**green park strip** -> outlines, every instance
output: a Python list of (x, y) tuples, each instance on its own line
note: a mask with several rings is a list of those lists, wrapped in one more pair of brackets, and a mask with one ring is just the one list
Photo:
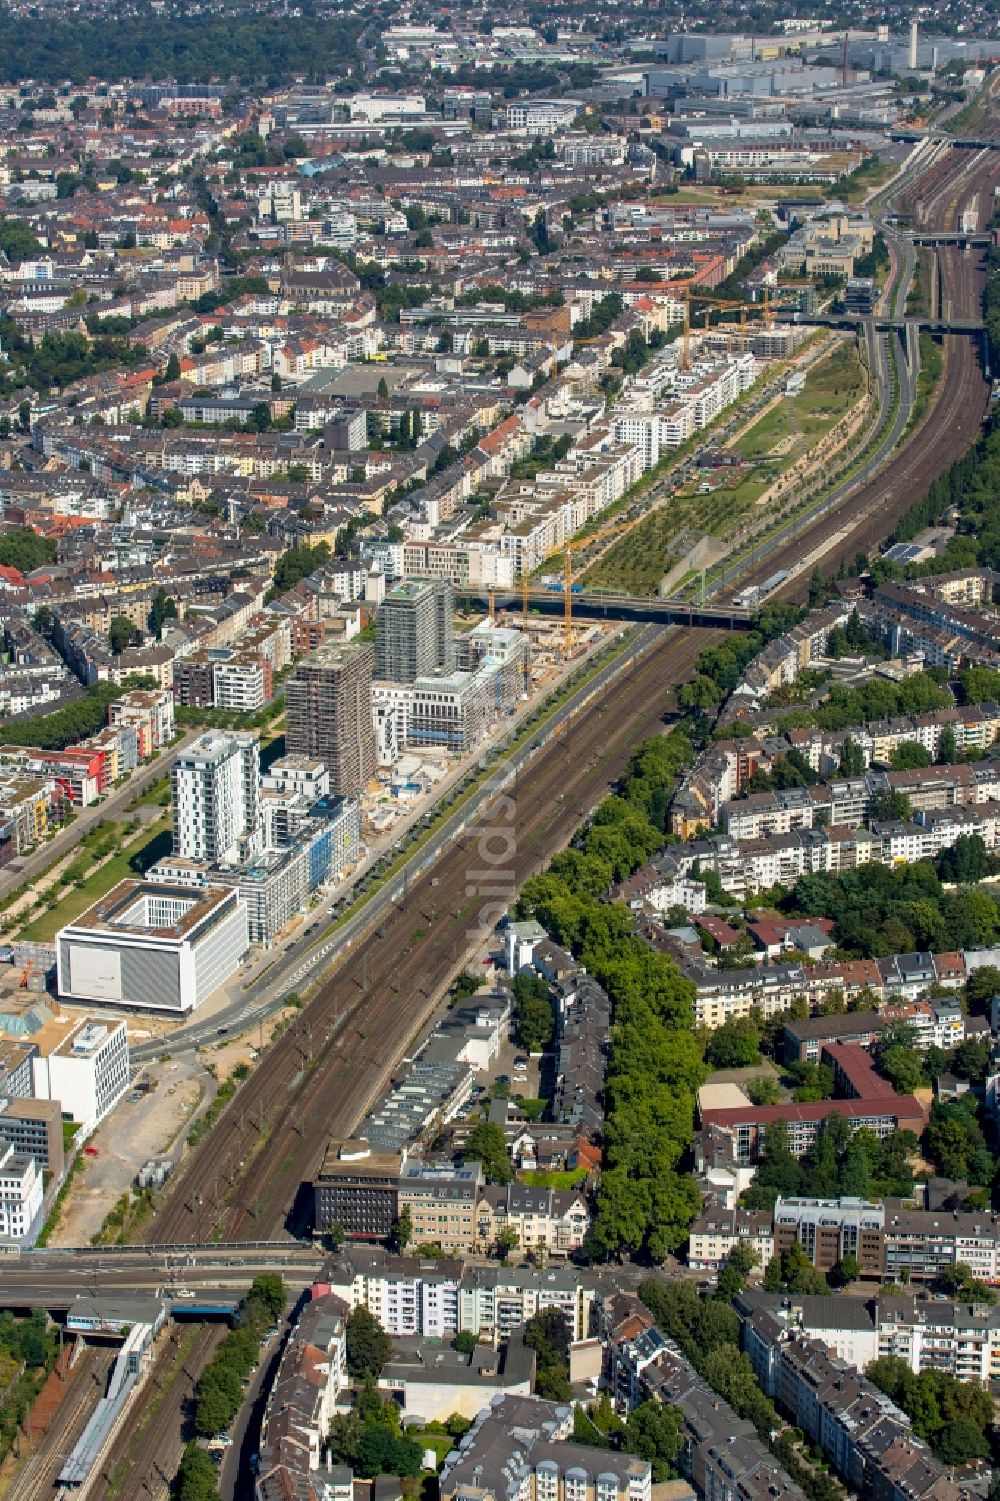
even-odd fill
[[(836, 348), (809, 372), (802, 393), (785, 398), (769, 410), (732, 446), (746, 462), (708, 495), (699, 492), (699, 482), (678, 493), (607, 551), (586, 573), (587, 586), (611, 588), (634, 594), (653, 594), (675, 560), (679, 545), (694, 534), (729, 534), (742, 517), (751, 516), (765, 490), (839, 423), (861, 395), (864, 372), (852, 346), (845, 343)], [(684, 448), (706, 447), (707, 433), (701, 433)], [(671, 453), (669, 465), (677, 462), (677, 455)]]
[(862, 447), (849, 458), (843, 469), (833, 475), (819, 493), (811, 496), (790, 516), (785, 516), (763, 532), (756, 534), (750, 544), (725, 559), (717, 569), (710, 570), (706, 577), (709, 584), (734, 571), (744, 569), (759, 560), (760, 552), (772, 538), (784, 534), (790, 527), (789, 536), (809, 524), (820, 508), (829, 502), (834, 495), (848, 486), (876, 452), (896, 419), (901, 399), (894, 352), (890, 344), (889, 358), (893, 398), (885, 418), (872, 429)]
[(152, 826), (122, 843), (122, 833), (126, 826), (119, 823), (96, 831), (108, 836), (115, 830), (111, 843), (118, 851), (89, 874), (85, 874), (87, 867), (93, 865), (95, 856), (85, 847), (65, 873), (75, 884), (48, 909), (28, 924), (19, 935), (22, 940), (46, 943), (53, 941), (58, 931), (76, 918), (120, 881), (137, 876), (158, 858), (169, 852), (171, 822), (169, 813), (165, 813)]

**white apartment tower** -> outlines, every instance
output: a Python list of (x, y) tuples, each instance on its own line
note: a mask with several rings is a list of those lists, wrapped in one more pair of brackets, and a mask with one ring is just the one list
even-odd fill
[(173, 854), (177, 857), (223, 865), (239, 863), (260, 848), (261, 828), (259, 739), (248, 731), (226, 732), (208, 731), (178, 756), (172, 772), (173, 834)]

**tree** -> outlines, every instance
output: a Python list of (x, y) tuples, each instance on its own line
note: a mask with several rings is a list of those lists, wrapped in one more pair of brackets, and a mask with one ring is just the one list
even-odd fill
[(478, 1336), (470, 1330), (462, 1330), (457, 1333), (452, 1342), (453, 1348), (460, 1354), (471, 1355), (478, 1345)]
[(862, 775), (865, 769), (864, 753), (858, 742), (848, 735), (842, 743), (839, 769), (842, 776), (854, 777)]
[(789, 1291), (801, 1293), (825, 1293), (827, 1289), (826, 1279), (812, 1264), (805, 1250), (797, 1240), (782, 1256), (782, 1278)]
[(923, 1066), (920, 1053), (912, 1047), (901, 1045), (896, 1045), (879, 1052), (878, 1065), (881, 1071), (889, 1081), (897, 1094), (911, 1094), (924, 1084)]
[(192, 1441), (186, 1447), (178, 1473), (177, 1482), (177, 1494), (180, 1501), (218, 1501), (218, 1472), (208, 1453)]
[(131, 644), (133, 626), (127, 617), (114, 616), (110, 622), (108, 635), (110, 648), (113, 654), (120, 655)]
[(752, 1269), (759, 1264), (760, 1258), (755, 1248), (747, 1242), (738, 1242), (732, 1249), (729, 1255), (718, 1273), (717, 1288), (718, 1297), (727, 1301), (738, 1295), (745, 1285), (747, 1276)]
[(392, 1355), (391, 1341), (379, 1322), (364, 1305), (358, 1305), (349, 1314), (346, 1323), (347, 1357), (349, 1371), (353, 1377), (377, 1376)]
[(525, 1326), (525, 1345), (536, 1353), (536, 1393), (551, 1400), (565, 1400), (570, 1396), (569, 1377), (569, 1353), (571, 1338), (569, 1323), (561, 1309), (549, 1306), (532, 1317)]
[(869, 822), (873, 824), (880, 822), (909, 821), (912, 816), (912, 805), (905, 795), (895, 790), (879, 790), (872, 796), (869, 807)]
[(164, 624), (167, 619), (176, 619), (178, 614), (176, 604), (173, 598), (166, 593), (165, 589), (161, 586), (154, 597), (150, 610), (149, 621), (149, 627), (152, 633), (160, 640)]
[(946, 724), (939, 737), (937, 762), (942, 765), (953, 765), (957, 759), (957, 744), (955, 732), (951, 725)]
[(255, 1304), (260, 1307), (265, 1317), (274, 1323), (283, 1316), (286, 1302), (286, 1292), (282, 1275), (273, 1273), (263, 1273), (257, 1275), (253, 1280), (247, 1295), (247, 1304)]
[(538, 976), (525, 972), (514, 977), (512, 985), (514, 1000), (514, 1016), (517, 1033), (521, 1045), (529, 1052), (542, 1052), (551, 1043), (555, 1028), (555, 1014), (548, 988)]
[(831, 1272), (832, 1280), (839, 1286), (846, 1286), (857, 1280), (861, 1272), (860, 1264), (853, 1254), (848, 1253), (836, 1263)]
[(933, 1446), (935, 1454), (942, 1463), (950, 1465), (964, 1465), (978, 1459), (989, 1457), (990, 1445), (984, 1434), (976, 1424), (967, 1418), (958, 1418), (944, 1424), (934, 1437)]
[(412, 1215), (408, 1205), (404, 1205), (393, 1224), (392, 1231), (392, 1239), (395, 1250), (401, 1254), (411, 1242), (413, 1234)]
[(57, 544), (52, 539), (44, 537), (28, 528), (14, 528), (0, 536), (0, 565), (14, 568), (23, 573), (29, 573), (57, 560)]
[(890, 760), (890, 764), (893, 770), (919, 769), (928, 767), (933, 763), (930, 754), (922, 743), (917, 741), (902, 741), (892, 749)]
[(179, 380), (181, 374), (181, 370), (179, 358), (176, 352), (172, 352), (168, 359), (164, 374), (164, 383), (170, 383)]
[(358, 1448), (357, 1469), (359, 1474), (365, 1478), (374, 1478), (383, 1474), (392, 1474), (400, 1476), (419, 1476), (422, 1464), (422, 1450), (418, 1443), (410, 1438), (394, 1433), (392, 1429), (379, 1423), (366, 1426)]
[(381, 399), (388, 399), (388, 386), (384, 376), (379, 379), (377, 390), (377, 396)]
[(725, 1023), (712, 1033), (706, 1053), (706, 1062), (714, 1068), (725, 1069), (747, 1067), (760, 1063), (760, 1033), (751, 1019), (733, 1019)]
[(513, 1174), (503, 1130), (491, 1122), (481, 1121), (471, 1131), (465, 1145), (463, 1156), (464, 1162), (477, 1161), (481, 1163), (487, 1182), (503, 1185), (512, 1182)]
[(510, 1226), (506, 1226), (500, 1231), (497, 1241), (497, 1250), (501, 1259), (506, 1259), (512, 1251), (516, 1250), (520, 1244), (518, 1232)]
[(793, 1194), (799, 1192), (802, 1181), (802, 1168), (790, 1150), (787, 1121), (780, 1119), (768, 1125), (765, 1131), (763, 1155), (756, 1181), (760, 1186), (774, 1188), (783, 1194)]
[(970, 1014), (982, 1015), (987, 1012), (993, 998), (1000, 995), (1000, 970), (996, 966), (988, 965), (975, 969), (968, 977), (965, 989), (966, 1001)]
[(629, 1453), (634, 1453), (651, 1464), (653, 1483), (658, 1483), (671, 1477), (674, 1472), (674, 1462), (682, 1447), (684, 1438), (683, 1416), (678, 1409), (653, 1400), (646, 1400), (633, 1409), (626, 1421), (622, 1435), (622, 1448)]
[(778, 1104), (781, 1098), (781, 1091), (777, 1080), (769, 1076), (760, 1076), (749, 1080), (745, 1086), (752, 1103), (759, 1106)]

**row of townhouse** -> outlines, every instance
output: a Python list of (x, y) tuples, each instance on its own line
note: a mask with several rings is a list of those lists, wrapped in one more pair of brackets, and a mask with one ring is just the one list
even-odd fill
[(793, 1332), (766, 1310), (756, 1310), (743, 1323), (743, 1345), (764, 1390), (812, 1443), (817, 1444), (834, 1470), (857, 1495), (876, 1501), (959, 1501), (963, 1493), (950, 1477), (949, 1470), (934, 1458), (928, 1446), (914, 1435), (908, 1417), (850, 1363), (828, 1353), (825, 1344)]
[(347, 463), (298, 434), (277, 432), (249, 435), (244, 432), (187, 430), (182, 434), (162, 435), (129, 426), (97, 429), (47, 422), (36, 428), (36, 441), (46, 457), (61, 458), (77, 469), (81, 463), (89, 466), (96, 479), (109, 483), (131, 482), (142, 488), (154, 475), (186, 477), (232, 475), (267, 478), (286, 473), (290, 467), (303, 467), (310, 482), (343, 483), (347, 478)]
[[(981, 1019), (955, 1016), (955, 1007), (946, 1001), (918, 1002), (904, 1008), (891, 1004), (905, 998), (913, 998), (933, 986), (960, 987), (984, 956), (983, 954), (904, 955), (885, 960), (831, 961), (808, 965), (793, 961), (722, 971), (699, 963), (682, 963), (685, 974), (696, 986), (695, 1008), (696, 1024), (713, 1031), (729, 1020), (744, 1018), (755, 1010), (769, 1018), (800, 1004), (814, 1008), (832, 995), (842, 995), (851, 1005), (884, 1001), (913, 1028), (918, 1046), (947, 1046), (981, 1033)], [(816, 1058), (827, 1040), (865, 1041), (872, 1031), (864, 1019), (841, 1036), (830, 1018), (830, 1026), (816, 1028), (816, 1040), (809, 1031), (812, 1021), (792, 1023), (784, 1046), (801, 1057)], [(985, 962), (995, 957), (995, 950), (984, 951)]]
[(678, 1348), (659, 1331), (645, 1306), (634, 1298), (613, 1300), (607, 1307), (604, 1333), (606, 1376), (618, 1411), (625, 1414), (649, 1399), (675, 1409), (682, 1418), (683, 1444), (676, 1458), (677, 1467), (704, 1501), (804, 1501), (804, 1493), (770, 1454), (751, 1423), (742, 1419), (697, 1373)]
[[(990, 1211), (913, 1207), (891, 1196), (883, 1201), (867, 1201), (856, 1197), (824, 1198), (796, 1196), (778, 1199), (770, 1213), (708, 1203), (690, 1229), (687, 1258), (692, 1269), (717, 1271), (737, 1246), (750, 1245), (759, 1253), (761, 1264), (799, 1244), (815, 1267), (827, 1273), (848, 1255), (857, 1258), (862, 1276), (887, 1282), (932, 1282), (942, 1271), (962, 1263), (987, 1285), (1000, 1283), (1000, 1217)], [(899, 1349), (880, 1353), (906, 1353)]]
[[(957, 1000), (941, 998), (939, 994), (932, 999), (912, 999), (926, 989), (956, 988), (964, 983), (969, 972), (963, 953), (940, 955), (917, 953), (872, 960), (874, 984), (869, 987), (873, 999), (881, 998), (885, 1003), (880, 1010), (861, 1010), (826, 1016), (819, 1015), (785, 1022), (782, 1035), (784, 1062), (817, 1061), (826, 1045), (841, 1042), (871, 1050), (884, 1030), (904, 1025), (911, 1034), (914, 1046), (922, 1050), (934, 1046), (948, 1051), (966, 1039), (989, 1036), (990, 1026), (985, 1017), (972, 1017), (963, 1012)], [(994, 952), (976, 952), (975, 961), (990, 959)]]
[(842, 825), (797, 828), (764, 838), (735, 839), (724, 837), (694, 840), (665, 852), (655, 863), (661, 878), (649, 877), (648, 892), (689, 876), (695, 869), (715, 871), (728, 894), (741, 900), (756, 892), (793, 884), (803, 875), (819, 873), (834, 874), (872, 863), (891, 866), (935, 857), (940, 851), (950, 848), (961, 835), (979, 835), (990, 849), (995, 848), (1000, 830), (1000, 802), (988, 802), (969, 807), (959, 806), (919, 812), (912, 822), (884, 822), (866, 830)]
[[(816, 1339), (839, 1358), (864, 1371), (873, 1360), (891, 1357), (903, 1361), (915, 1375), (927, 1370), (988, 1386), (1000, 1376), (1000, 1309), (975, 1302), (951, 1302), (932, 1298), (925, 1292), (903, 1295), (879, 1293), (867, 1300), (824, 1295), (792, 1297), (748, 1287), (733, 1302), (743, 1326), (753, 1328), (757, 1318), (768, 1329), (772, 1318), (788, 1329)], [(880, 1206), (863, 1206), (870, 1213)]]
[[(682, 780), (671, 805), (670, 830), (685, 839), (706, 825), (718, 822), (722, 806), (736, 799), (755, 771), (769, 771), (776, 760), (796, 750), (816, 773), (829, 777), (838, 771), (845, 743), (849, 739), (857, 749), (864, 767), (889, 766), (893, 752), (903, 742), (918, 742), (934, 760), (940, 753), (942, 736), (948, 731), (954, 737), (956, 753), (970, 756), (990, 749), (1000, 734), (1000, 704), (983, 703), (855, 726), (832, 732), (815, 729), (792, 730), (785, 735), (772, 734), (772, 720), (762, 713), (751, 722), (756, 732), (752, 737), (718, 742), (706, 749)], [(932, 767), (915, 771), (886, 773), (892, 778), (886, 785), (904, 791), (921, 806), (924, 788), (935, 788), (939, 775), (960, 779), (971, 774), (965, 767)], [(950, 801), (982, 800), (956, 793)]]
[(868, 770), (855, 777), (847, 777), (807, 787), (774, 790), (724, 802), (718, 810), (717, 823), (725, 834), (734, 839), (755, 839), (816, 826), (859, 826), (870, 818), (873, 807), (885, 793), (896, 792), (905, 796), (918, 816), (922, 813), (996, 803), (1000, 798), (1000, 769), (994, 761), (892, 771)]
[(261, 1425), (260, 1448), (254, 1483), (256, 1501), (274, 1501), (294, 1495), (336, 1497), (338, 1501), (350, 1501), (354, 1489), (350, 1471), (325, 1465), (324, 1448), (339, 1398), (349, 1384), (347, 1361), (347, 1306), (321, 1283), (312, 1287), (284, 1344), (273, 1382), (269, 1388)]
[(800, 674), (825, 655), (831, 630), (845, 625), (850, 615), (850, 608), (842, 603), (814, 610), (790, 630), (766, 644), (747, 666), (728, 699), (721, 716), (724, 722), (760, 705), (776, 688), (794, 683)]
[[(405, 1149), (364, 1150), (368, 1142), (332, 1144), (313, 1185), (315, 1229), (322, 1234), (336, 1224), (350, 1240), (371, 1241), (388, 1238), (400, 1214), (409, 1214), (414, 1243), (438, 1245), (447, 1255), (487, 1255), (506, 1245), (509, 1252), (566, 1258), (583, 1246), (591, 1226), (591, 1212), (584, 1191), (537, 1188), (518, 1183), (499, 1188), (485, 1185), (479, 1163), (456, 1164), (408, 1157)], [(383, 1108), (378, 1122), (366, 1127), (373, 1144), (384, 1145), (379, 1139), (393, 1123), (391, 1112)], [(415, 1070), (411, 1076), (411, 1095), (422, 1089), (427, 1081)]]
[(861, 612), (880, 633), (894, 652), (922, 650), (930, 663), (943, 651), (949, 659), (941, 665), (994, 665), (1000, 656), (995, 643), (996, 623), (995, 610), (991, 609), (998, 581), (992, 570), (984, 570), (980, 579), (974, 581), (968, 576), (947, 576), (942, 580), (928, 579), (899, 583), (888, 581), (876, 586)]

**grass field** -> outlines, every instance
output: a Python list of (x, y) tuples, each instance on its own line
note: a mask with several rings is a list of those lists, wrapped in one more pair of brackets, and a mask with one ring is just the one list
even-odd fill
[(842, 417), (859, 395), (861, 388), (862, 372), (856, 351), (852, 345), (844, 344), (836, 350), (811, 373), (801, 394), (787, 399), (764, 415), (736, 446), (747, 461), (765, 459), (779, 449), (783, 467), (827, 433)]
[(802, 394), (782, 400), (759, 419), (736, 446), (748, 463), (708, 493), (699, 493), (699, 484), (676, 492), (667, 504), (652, 512), (646, 521), (618, 542), (585, 574), (587, 586), (613, 588), (640, 594), (655, 594), (662, 578), (676, 562), (677, 543), (682, 533), (726, 534), (736, 523), (752, 514), (761, 497), (779, 474), (831, 430), (860, 395), (865, 377), (853, 344), (841, 344), (808, 375)]
[(533, 1186), (564, 1190), (576, 1188), (585, 1181), (587, 1174), (586, 1167), (573, 1170), (529, 1170), (522, 1173), (521, 1178), (524, 1183)]
[[(35, 918), (19, 936), (28, 941), (51, 942), (60, 929), (78, 916), (120, 881), (137, 875), (130, 861), (137, 857), (143, 868), (169, 852), (171, 837), (171, 821), (169, 812), (130, 841), (122, 844), (118, 852), (91, 874), (65, 892), (54, 907)], [(121, 829), (123, 825), (111, 826)]]

